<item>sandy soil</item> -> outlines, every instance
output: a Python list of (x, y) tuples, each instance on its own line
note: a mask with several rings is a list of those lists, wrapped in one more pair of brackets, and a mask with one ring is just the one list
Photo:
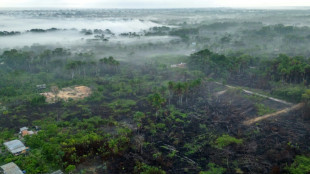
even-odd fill
[(214, 94), (214, 96), (218, 97), (226, 93), (228, 90), (222, 90), (224, 91), (220, 91)]
[(62, 88), (63, 89), (59, 90), (57, 94), (50, 92), (42, 93), (40, 94), (46, 97), (46, 102), (50, 103), (54, 103), (56, 101), (60, 99), (62, 99), (66, 101), (70, 99), (70, 98), (74, 100), (84, 99), (86, 97), (90, 96), (92, 92), (90, 88), (85, 86), (78, 86), (74, 87)]

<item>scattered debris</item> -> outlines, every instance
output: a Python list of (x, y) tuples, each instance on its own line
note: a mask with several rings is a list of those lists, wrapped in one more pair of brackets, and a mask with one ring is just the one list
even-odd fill
[(218, 97), (226, 93), (228, 90), (222, 90), (224, 91), (220, 91), (214, 94), (214, 96)]
[(19, 140), (11, 140), (13, 141), (5, 142), (4, 144), (5, 146), (12, 154), (17, 155), (23, 154), (27, 152), (29, 148), (28, 147), (24, 147), (26, 146)]
[(179, 64), (173, 64), (169, 67), (174, 68), (186, 68), (186, 63), (182, 63), (182, 62)]
[[(15, 163), (11, 162), (9, 163), (4, 165), (0, 167), (1, 169), (0, 168), (0, 173), (9, 174), (23, 174), (23, 173), (20, 169)], [(2, 172), (1, 170), (2, 168)]]
[(50, 173), (53, 174), (63, 174), (63, 172), (61, 170), (57, 170), (57, 171)]
[(42, 84), (40, 85), (36, 85), (36, 88), (39, 89), (46, 89), (46, 84)]
[(46, 102), (50, 103), (54, 103), (59, 100), (61, 99), (67, 101), (70, 99), (76, 100), (83, 99), (91, 95), (92, 92), (90, 88), (85, 86), (77, 86), (75, 87), (71, 87), (63, 88), (60, 90), (55, 91), (54, 89), (53, 92), (50, 92), (43, 93), (39, 94), (42, 95), (46, 97)]
[(39, 126), (35, 126), (36, 131), (39, 131), (40, 129), (40, 127)]
[(20, 133), (25, 130), (28, 130), (28, 127), (24, 127), (20, 128)]
[(30, 136), (34, 134), (38, 134), (37, 133), (36, 131), (32, 131), (30, 130), (29, 132), (28, 127), (22, 127), (21, 129), (20, 127), (20, 132), (18, 133), (22, 136), (21, 137), (27, 136), (25, 135), (30, 135)]

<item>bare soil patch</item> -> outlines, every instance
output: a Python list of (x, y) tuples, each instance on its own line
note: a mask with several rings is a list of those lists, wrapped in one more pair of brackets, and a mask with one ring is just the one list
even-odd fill
[(92, 92), (90, 88), (85, 86), (78, 86), (74, 87), (71, 87), (63, 88), (56, 93), (50, 92), (42, 93), (40, 94), (46, 97), (46, 102), (50, 103), (54, 103), (59, 100), (63, 100), (68, 101), (69, 99), (78, 100), (83, 99), (91, 95)]

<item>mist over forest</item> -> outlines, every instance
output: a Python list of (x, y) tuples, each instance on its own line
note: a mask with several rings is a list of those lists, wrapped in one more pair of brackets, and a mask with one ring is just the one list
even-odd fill
[[(306, 174), (310, 171), (310, 10), (306, 8), (282, 9), (238, 9), (228, 8), (184, 9), (8, 9), (0, 9), (0, 174), (8, 172), (6, 165), (14, 165), (17, 173), (41, 174), (57, 172), (67, 173), (108, 174), (120, 173), (163, 174), (195, 173), (204, 174), (278, 174), (283, 173)], [(17, 141), (24, 150), (11, 149)]]

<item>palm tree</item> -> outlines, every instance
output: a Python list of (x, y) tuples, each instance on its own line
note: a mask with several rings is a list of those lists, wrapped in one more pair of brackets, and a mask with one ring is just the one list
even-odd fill
[(191, 85), (187, 82), (184, 82), (183, 87), (184, 87), (184, 91), (186, 103), (187, 106), (188, 101), (188, 97), (190, 86)]
[(158, 93), (153, 94), (149, 95), (148, 100), (155, 109), (156, 111), (156, 116), (158, 115), (158, 111), (165, 102), (165, 99)]
[(169, 105), (170, 107), (171, 99), (173, 96), (174, 91), (174, 87), (175, 83), (171, 81), (168, 82), (169, 97)]
[(303, 114), (305, 118), (310, 118), (310, 111), (309, 113), (310, 109), (310, 89), (307, 89), (303, 95), (302, 93), (302, 99), (305, 104), (304, 114)]
[(175, 86), (175, 92), (178, 94), (179, 98), (179, 104), (182, 105), (183, 96), (184, 90), (184, 85), (180, 82), (178, 82)]
[(196, 91), (199, 86), (200, 86), (202, 82), (201, 79), (197, 79), (193, 81), (190, 83), (190, 87), (192, 91), (193, 90)]
[(69, 62), (66, 66), (66, 70), (67, 69), (71, 71), (71, 79), (73, 79), (75, 75), (75, 70), (77, 67), (77, 65), (75, 61), (73, 61)]

